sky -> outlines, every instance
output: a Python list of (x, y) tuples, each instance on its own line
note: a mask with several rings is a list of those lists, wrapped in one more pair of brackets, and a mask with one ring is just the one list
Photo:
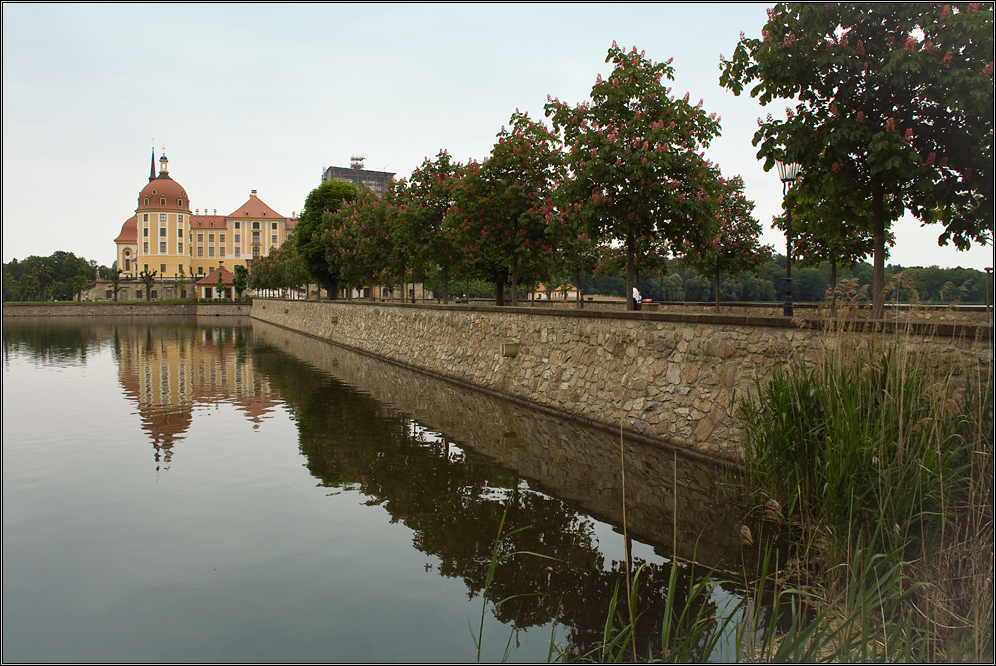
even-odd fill
[[(674, 58), (673, 94), (703, 100), (703, 109), (721, 115), (722, 133), (705, 152), (726, 176), (741, 175), (756, 217), (766, 229), (761, 241), (785, 253), (785, 234), (769, 228), (772, 217), (781, 213), (782, 186), (774, 170), (765, 173), (751, 143), (760, 116), (783, 114), (784, 104), (762, 107), (746, 94), (737, 97), (719, 85), (719, 57), (732, 54), (741, 33), (759, 37), (767, 3), (549, 4), (297, 4), (237, 3), (44, 4), (3, 3), (2, 261), (65, 250), (109, 266), (116, 256), (113, 240), (135, 210), (138, 193), (147, 182), (152, 152), (166, 150), (170, 176), (184, 187), (194, 208), (230, 214), (248, 200), (251, 190), (283, 216), (297, 212), (327, 166), (349, 166), (352, 155), (363, 155), (367, 169), (392, 171), (401, 179), (444, 148), (458, 161), (484, 160), (516, 108), (542, 120), (548, 94), (572, 105), (588, 99), (597, 75), (612, 71), (605, 58), (612, 42), (642, 50), (655, 62)], [(983, 268), (994, 264), (992, 245), (961, 252), (936, 245), (941, 229), (907, 217), (896, 223), (889, 264)]]

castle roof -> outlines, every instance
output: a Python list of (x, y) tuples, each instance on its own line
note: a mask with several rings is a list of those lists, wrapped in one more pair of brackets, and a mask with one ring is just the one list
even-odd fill
[(137, 214), (127, 219), (122, 225), (120, 233), (114, 240), (115, 243), (137, 243), (137, 221), (138, 217)]
[(150, 179), (149, 183), (141, 190), (138, 199), (138, 211), (145, 210), (175, 210), (189, 212), (189, 199), (183, 187), (169, 176), (166, 166), (167, 161), (164, 154), (160, 159), (162, 166), (159, 176)]
[(220, 273), (221, 277), (222, 283), (226, 285), (233, 285), (235, 277), (234, 274), (223, 267), (219, 267), (212, 270), (208, 275), (201, 279), (196, 281), (196, 284), (210, 286), (217, 284), (219, 275)]
[(266, 217), (269, 218), (284, 219), (284, 217), (275, 211), (260, 199), (257, 197), (256, 190), (252, 190), (249, 199), (232, 213), (227, 217), (234, 218), (241, 218), (245, 217), (254, 218)]

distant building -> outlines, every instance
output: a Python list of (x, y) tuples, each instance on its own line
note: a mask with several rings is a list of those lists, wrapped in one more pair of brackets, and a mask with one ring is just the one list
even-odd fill
[[(119, 299), (143, 298), (143, 285), (136, 281), (142, 272), (156, 272), (157, 285), (153, 298), (182, 297), (188, 279), (195, 281), (221, 268), (230, 275), (237, 265), (248, 266), (252, 260), (266, 255), (279, 247), (293, 235), (297, 218), (280, 215), (259, 198), (253, 189), (248, 200), (228, 215), (197, 209), (191, 212), (189, 197), (182, 186), (169, 175), (167, 157), (161, 154), (159, 174), (155, 174), (154, 151), (148, 184), (139, 192), (136, 213), (126, 220), (115, 240), (117, 267), (123, 271), (121, 278), (127, 282), (118, 295)], [(95, 299), (107, 298), (108, 285), (104, 281), (92, 291)]]
[(333, 180), (344, 180), (366, 188), (379, 195), (383, 195), (386, 191), (388, 183), (393, 179), (395, 172), (387, 172), (366, 170), (362, 168), (364, 157), (352, 156), (350, 168), (340, 167), (327, 167), (322, 176), (322, 182), (327, 182)]

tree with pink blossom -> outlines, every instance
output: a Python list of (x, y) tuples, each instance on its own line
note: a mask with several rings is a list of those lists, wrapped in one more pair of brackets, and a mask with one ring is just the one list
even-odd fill
[(455, 192), (455, 203), (446, 220), (457, 244), (473, 264), (476, 275), (495, 284), (497, 304), (504, 305), (504, 288), (510, 286), (512, 305), (518, 304), (519, 283), (524, 280), (534, 284), (548, 275), (556, 257), (556, 250), (564, 240), (551, 234), (561, 227), (550, 224), (555, 215), (553, 195), (563, 176), (563, 158), (558, 137), (544, 123), (531, 120), (526, 114), (515, 111), (510, 120), (510, 127), (501, 129), (489, 158), (481, 164), (471, 163)]
[(723, 273), (734, 276), (744, 272), (758, 269), (770, 258), (773, 250), (769, 245), (762, 246), (759, 241), (762, 230), (760, 223), (751, 215), (755, 204), (745, 197), (742, 177), (736, 176), (727, 180), (720, 179), (721, 191), (717, 193), (715, 210), (711, 218), (702, 222), (702, 228), (706, 230), (706, 243), (685, 243), (681, 249), (683, 262), (688, 265), (713, 278), (715, 282), (715, 304), (718, 311), (720, 305), (720, 280)]
[(943, 229), (937, 241), (966, 249), (973, 243), (993, 243), (993, 107), (994, 13), (992, 4), (858, 3), (788, 3), (770, 8), (760, 39), (741, 37), (732, 59), (721, 62), (721, 84), (739, 95), (750, 85), (750, 95), (766, 105), (781, 100), (795, 100), (784, 119), (761, 120), (753, 141), (768, 170), (779, 160), (801, 164), (802, 179), (793, 187), (806, 199), (829, 203), (847, 198), (866, 203), (871, 212), (874, 262), (873, 317), (882, 317), (886, 247), (890, 225), (908, 210), (925, 224), (939, 223)]
[(639, 261), (651, 253), (658, 256), (702, 232), (698, 224), (709, 216), (714, 205), (716, 174), (702, 151), (720, 132), (719, 118), (688, 102), (690, 97), (675, 98), (663, 82), (674, 80), (672, 62), (656, 63), (634, 48), (628, 52), (614, 42), (605, 60), (615, 67), (605, 80), (598, 74), (588, 101), (571, 106), (557, 99), (550, 99), (544, 110), (567, 147), (568, 176), (560, 187), (560, 208), (570, 211), (602, 246), (620, 248), (625, 256), (627, 293), (632, 293)]

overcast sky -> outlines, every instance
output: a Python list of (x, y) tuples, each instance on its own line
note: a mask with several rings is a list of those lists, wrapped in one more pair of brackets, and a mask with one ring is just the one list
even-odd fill
[[(256, 188), (260, 198), (284, 216), (296, 212), (327, 166), (348, 166), (352, 154), (364, 155), (367, 169), (394, 171), (400, 179), (445, 147), (457, 161), (487, 158), (498, 132), (517, 108), (541, 119), (547, 94), (572, 104), (587, 99), (597, 74), (611, 71), (604, 61), (611, 42), (645, 51), (655, 62), (674, 58), (673, 94), (704, 100), (704, 109), (722, 116), (722, 135), (706, 152), (726, 175), (742, 174), (757, 217), (768, 230), (762, 239), (784, 253), (784, 235), (770, 230), (771, 217), (780, 212), (782, 186), (774, 172), (764, 173), (751, 144), (758, 116), (783, 114), (783, 104), (763, 109), (748, 97), (737, 97), (719, 86), (719, 56), (732, 54), (740, 32), (757, 37), (764, 22), (766, 4), (355, 4), (3, 4), (3, 261), (65, 250), (108, 265), (114, 260), (114, 239), (137, 205), (137, 194), (147, 182), (153, 138), (157, 157), (165, 145), (171, 176), (185, 188), (193, 207), (231, 214)], [(963, 253), (937, 246), (938, 226), (922, 228), (911, 218), (898, 222), (890, 263), (983, 268), (994, 264), (991, 245)]]

